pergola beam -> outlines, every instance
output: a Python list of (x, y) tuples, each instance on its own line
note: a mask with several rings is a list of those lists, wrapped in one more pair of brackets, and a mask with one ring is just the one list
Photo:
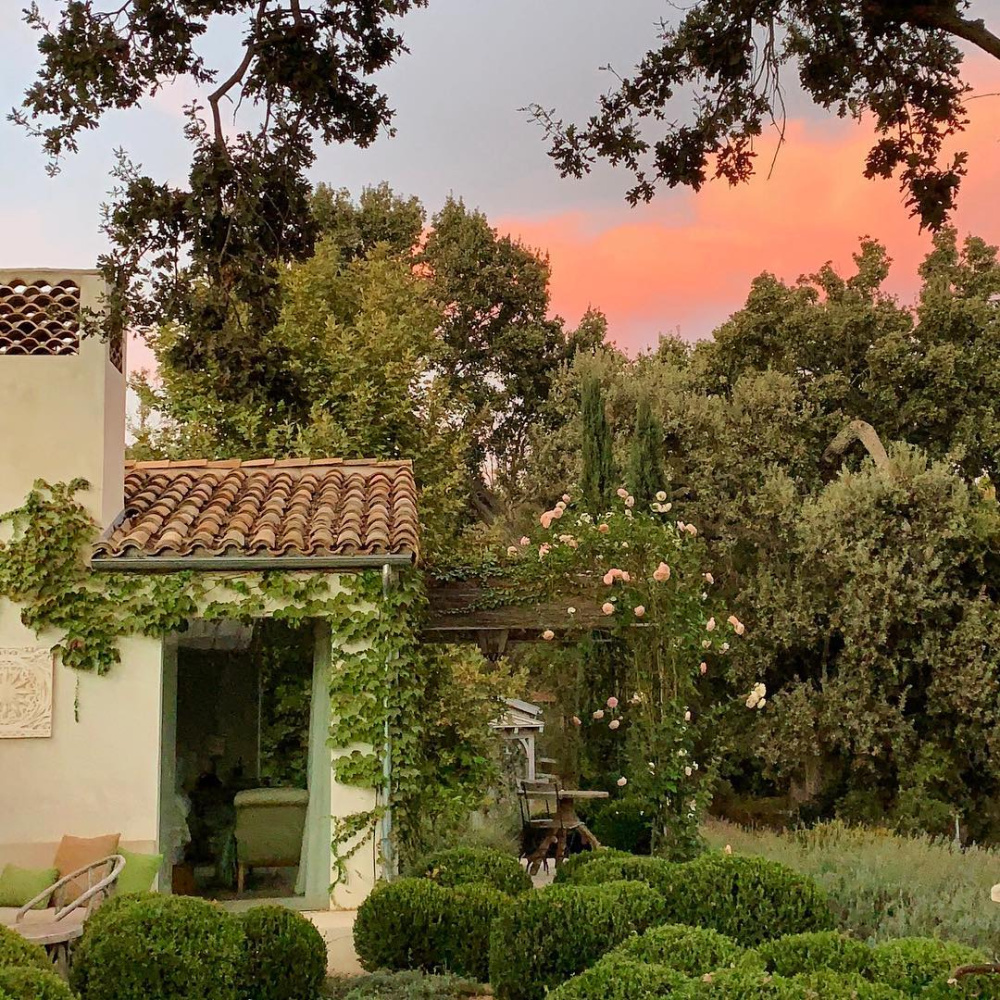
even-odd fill
[[(424, 640), (445, 642), (476, 641), (487, 649), (499, 642), (533, 641), (539, 639), (544, 631), (550, 629), (558, 635), (593, 631), (607, 627), (607, 618), (593, 599), (580, 597), (489, 607), (482, 606), (489, 593), (488, 588), (475, 581), (459, 581), (430, 585), (428, 589), (428, 619), (423, 631)], [(569, 614), (568, 607), (574, 607), (574, 614)], [(500, 638), (500, 633), (506, 633), (506, 640)]]

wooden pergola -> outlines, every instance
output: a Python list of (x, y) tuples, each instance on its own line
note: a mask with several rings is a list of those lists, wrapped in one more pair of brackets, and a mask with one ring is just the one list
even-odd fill
[[(607, 626), (607, 619), (596, 600), (583, 597), (486, 607), (483, 603), (490, 589), (477, 580), (443, 582), (428, 582), (429, 615), (422, 635), (426, 641), (455, 643), (476, 642), (487, 657), (495, 661), (504, 654), (509, 643), (539, 641), (545, 630), (550, 629), (558, 635), (595, 631)], [(571, 615), (567, 610), (571, 605), (576, 611)]]

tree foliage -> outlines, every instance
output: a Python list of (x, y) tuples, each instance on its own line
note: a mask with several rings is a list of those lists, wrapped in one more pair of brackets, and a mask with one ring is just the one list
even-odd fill
[[(745, 306), (718, 330), (714, 340), (683, 351), (673, 342), (631, 361), (609, 347), (563, 371), (551, 393), (549, 421), (559, 429), (536, 434), (528, 485), (551, 500), (552, 482), (582, 482), (580, 403), (582, 388), (595, 376), (602, 386), (615, 457), (622, 466), (634, 444), (637, 402), (648, 397), (663, 428), (661, 457), (674, 517), (696, 521), (706, 541), (713, 575), (729, 607), (747, 625), (750, 639), (733, 650), (720, 673), (709, 674), (717, 699), (762, 680), (769, 691), (765, 711), (721, 716), (713, 737), (728, 779), (739, 793), (777, 795), (805, 818), (827, 815), (895, 822), (902, 827), (953, 833), (956, 813), (971, 837), (1000, 836), (993, 729), (1000, 714), (1000, 688), (996, 684), (1000, 515), (995, 496), (996, 466), (997, 298), (997, 249), (944, 230), (922, 266), (923, 285), (915, 309), (905, 308), (883, 290), (890, 263), (877, 243), (864, 241), (852, 273), (842, 276), (829, 266), (790, 285), (766, 274), (755, 280)], [(887, 447), (887, 459), (876, 465), (858, 440), (837, 455), (828, 446), (851, 421), (871, 423)]]
[(630, 448), (628, 470), (628, 487), (639, 503), (646, 504), (652, 503), (663, 484), (662, 469), (662, 429), (654, 413), (648, 396), (642, 396), (639, 401), (636, 413), (636, 424)]
[[(109, 110), (135, 110), (167, 84), (185, 79), (199, 94), (188, 107), (185, 134), (191, 149), (189, 177), (184, 187), (156, 181), (122, 158), (117, 173), (120, 185), (104, 224), (113, 249), (100, 263), (116, 289), (111, 311), (116, 324), (180, 322), (192, 331), (199, 348), (191, 362), (193, 369), (203, 362), (244, 372), (245, 385), (256, 388), (265, 367), (258, 336), (277, 319), (280, 262), (305, 259), (312, 251), (316, 229), (306, 172), (314, 160), (313, 141), (369, 144), (391, 124), (392, 111), (371, 77), (406, 51), (396, 21), (426, 0), (178, 0), (62, 0), (56, 21), (48, 23), (35, 3), (26, 12), (26, 20), (38, 33), (42, 68), (12, 118), (40, 138), (55, 170), (61, 157), (77, 150), (82, 133), (98, 128)], [(208, 66), (197, 45), (215, 22), (243, 30), (243, 44), (229, 68)]]
[(610, 507), (611, 497), (615, 484), (615, 473), (612, 455), (612, 442), (611, 431), (606, 418), (603, 395), (600, 382), (595, 376), (584, 378), (580, 391), (580, 411), (582, 447), (580, 452), (582, 465), (579, 479), (583, 500), (592, 516), (598, 516)]
[[(946, 154), (945, 143), (964, 128), (968, 87), (962, 79), (961, 39), (1000, 60), (1000, 38), (981, 20), (968, 19), (969, 0), (699, 0), (674, 24), (661, 23), (657, 40), (631, 73), (601, 99), (596, 113), (582, 126), (564, 123), (539, 105), (533, 108), (550, 141), (550, 154), (562, 174), (581, 177), (600, 159), (625, 168), (635, 179), (627, 198), (633, 204), (651, 199), (659, 185), (700, 188), (711, 175), (739, 184), (755, 173), (758, 140), (770, 126), (783, 138), (785, 107), (782, 73), (792, 63), (800, 86), (813, 102), (840, 117), (873, 118), (877, 137), (863, 169), (867, 178), (897, 176), (912, 212), (924, 226), (941, 227), (953, 207), (967, 161), (966, 153)], [(693, 90), (691, 115), (678, 115), (676, 105)]]
[(310, 260), (290, 267), (281, 277), (282, 307), (276, 324), (261, 337), (261, 352), (267, 360), (270, 385), (283, 385), (278, 401), (267, 391), (247, 389), (236, 399), (226, 392), (227, 380), (240, 374), (208, 357), (199, 369), (175, 363), (176, 353), (190, 336), (188, 330), (169, 324), (153, 335), (150, 342), (158, 362), (158, 382), (143, 377), (137, 383), (142, 401), (152, 413), (139, 430), (134, 451), (138, 455), (229, 457), (331, 455), (347, 458), (411, 458), (421, 491), (426, 546), (430, 552), (456, 534), (467, 499), (463, 473), (469, 441), (454, 419), (455, 408), (446, 383), (433, 375), (441, 351), (436, 332), (440, 316), (423, 281), (404, 262), (381, 253), (345, 262), (338, 244), (324, 239)]

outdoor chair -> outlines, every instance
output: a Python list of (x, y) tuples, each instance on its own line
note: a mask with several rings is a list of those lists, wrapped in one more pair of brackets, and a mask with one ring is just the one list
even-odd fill
[[(62, 877), (49, 887), (19, 908), (7, 907), (0, 908), (0, 924), (7, 925), (27, 939), (45, 947), (55, 967), (64, 977), (68, 971), (70, 945), (81, 936), (85, 920), (100, 904), (112, 894), (126, 862), (124, 857), (116, 854), (88, 864)], [(64, 903), (61, 897), (67, 885), (86, 885), (76, 898)], [(33, 908), (46, 899), (53, 904), (41, 909)]]
[[(560, 821), (556, 818), (555, 809), (558, 799), (559, 781), (533, 781), (521, 780), (518, 786), (518, 800), (521, 822), (520, 857), (528, 858), (537, 850), (548, 835), (560, 827)], [(542, 801), (544, 811), (537, 814), (532, 811), (532, 801)], [(551, 797), (536, 797), (531, 794), (540, 792), (556, 793)], [(546, 871), (548, 866), (546, 857), (544, 864)]]

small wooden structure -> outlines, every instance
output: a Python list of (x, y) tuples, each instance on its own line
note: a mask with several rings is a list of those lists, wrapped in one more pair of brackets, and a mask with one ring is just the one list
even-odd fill
[(526, 761), (524, 779), (533, 782), (536, 778), (536, 739), (544, 730), (541, 708), (528, 702), (517, 699), (505, 698), (506, 710), (502, 716), (490, 723), (491, 729), (500, 734), (506, 742), (517, 744), (523, 750)]

